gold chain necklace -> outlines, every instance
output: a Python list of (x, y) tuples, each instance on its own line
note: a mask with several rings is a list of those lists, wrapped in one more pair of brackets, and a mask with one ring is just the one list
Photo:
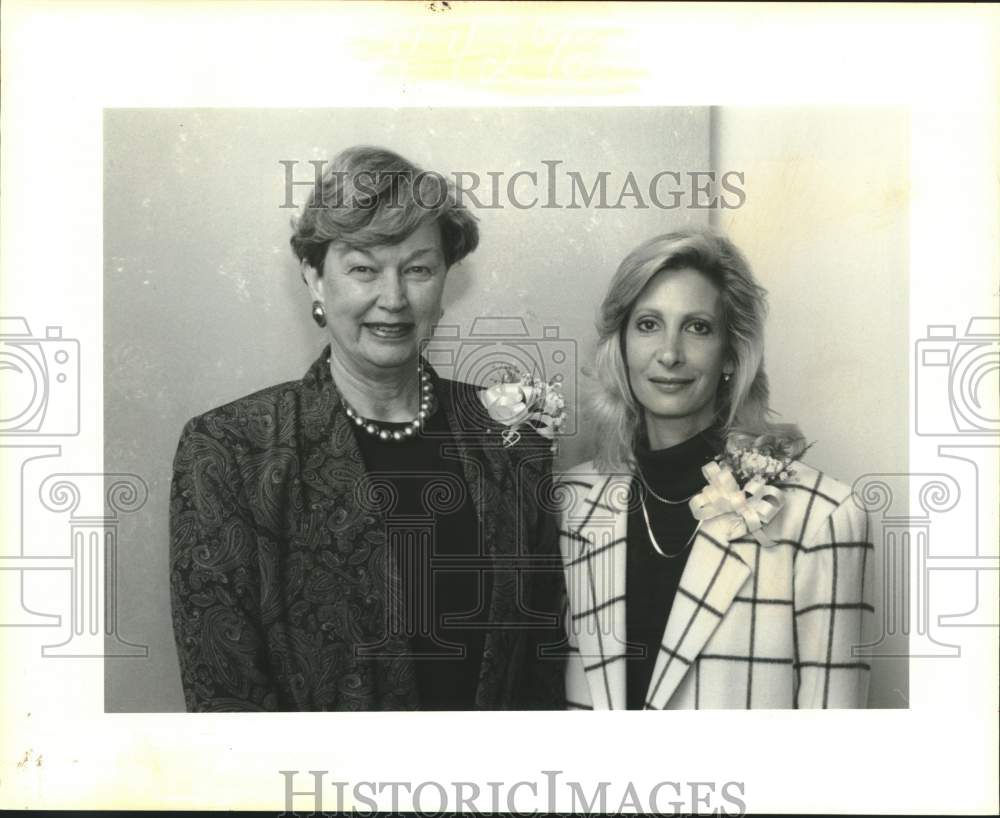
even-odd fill
[(644, 488), (656, 499), (664, 504), (673, 505), (681, 505), (691, 500), (698, 492), (697, 491), (685, 498), (678, 500), (671, 500), (661, 496), (655, 492), (650, 483), (646, 478), (641, 468), (636, 468)]
[(643, 499), (641, 503), (641, 508), (650, 541), (655, 551), (662, 557), (669, 559), (675, 558), (681, 555), (691, 545), (702, 525), (702, 521), (699, 520), (694, 531), (680, 550), (673, 554), (667, 554), (660, 546), (653, 533), (648, 513)]
[(643, 478), (643, 483), (645, 488), (654, 498), (665, 504), (672, 505), (681, 505), (690, 501), (698, 492), (695, 492), (687, 497), (679, 500), (670, 500), (662, 497), (654, 491), (650, 485)]

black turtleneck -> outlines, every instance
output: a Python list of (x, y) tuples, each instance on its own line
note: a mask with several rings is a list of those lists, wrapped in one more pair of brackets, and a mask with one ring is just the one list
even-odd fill
[[(690, 549), (689, 541), (696, 528), (687, 500), (707, 485), (700, 468), (722, 451), (722, 430), (717, 424), (683, 442), (665, 449), (651, 450), (645, 441), (636, 447), (637, 471), (636, 477), (637, 499), (643, 500), (653, 533), (661, 549), (672, 557), (664, 558), (653, 547), (641, 506), (637, 501), (629, 510), (627, 527), (626, 626), (629, 646), (626, 675), (628, 709), (643, 709), (647, 692), (668, 617)], [(653, 496), (650, 490), (663, 499), (680, 502), (674, 504), (665, 503)]]

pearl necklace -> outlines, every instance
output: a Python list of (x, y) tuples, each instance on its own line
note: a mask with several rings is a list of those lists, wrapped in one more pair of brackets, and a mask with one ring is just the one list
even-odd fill
[(417, 416), (404, 429), (392, 431), (379, 427), (377, 423), (363, 417), (342, 397), (342, 401), (347, 415), (357, 426), (363, 428), (366, 433), (385, 442), (402, 442), (412, 438), (421, 427), (426, 419), (430, 415), (433, 404), (433, 389), (428, 372), (424, 371), (420, 374), (421, 386), (421, 397)]

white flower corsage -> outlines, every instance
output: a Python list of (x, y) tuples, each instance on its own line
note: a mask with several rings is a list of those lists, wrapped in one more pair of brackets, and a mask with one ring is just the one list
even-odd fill
[(716, 458), (720, 465), (727, 465), (742, 486), (755, 480), (767, 483), (777, 480), (787, 481), (794, 473), (792, 466), (793, 459), (785, 456), (777, 457), (771, 451), (755, 448), (736, 448), (727, 450)]
[[(555, 434), (562, 428), (565, 418), (565, 401), (561, 393), (559, 383), (545, 381), (522, 372), (510, 365), (502, 365), (497, 370), (497, 381), (481, 392), (481, 399), (490, 417), (506, 427), (500, 434), (505, 447), (513, 446), (521, 439), (521, 427), (533, 428), (542, 437), (554, 441)], [(557, 448), (553, 441), (552, 451)]]
[(778, 514), (783, 505), (783, 493), (771, 481), (787, 481), (794, 473), (792, 466), (793, 459), (784, 452), (758, 448), (727, 447), (726, 451), (702, 468), (708, 485), (689, 503), (693, 516), (701, 522), (720, 516), (729, 516), (732, 521), (727, 533), (729, 541), (750, 534), (763, 546), (775, 545), (762, 529)]

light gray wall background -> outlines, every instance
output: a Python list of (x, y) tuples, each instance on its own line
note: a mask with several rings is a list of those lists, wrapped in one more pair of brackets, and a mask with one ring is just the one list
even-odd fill
[[(909, 118), (905, 110), (861, 108), (726, 108), (716, 109), (712, 128), (713, 158), (719, 167), (746, 173), (747, 202), (737, 210), (719, 211), (717, 222), (746, 253), (771, 296), (766, 349), (773, 407), (786, 418), (796, 420), (814, 445), (804, 459), (817, 467), (863, 490), (863, 475), (879, 474), (895, 495), (894, 505), (872, 516), (877, 550), (883, 541), (882, 514), (908, 514), (909, 380)], [(907, 637), (898, 626), (899, 610), (909, 599), (882, 600), (884, 573), (880, 549), (876, 569), (877, 634), (883, 636), (881, 618), (891, 604), (898, 610), (894, 633), (887, 633), (872, 658), (871, 707), (904, 707), (908, 705)]]
[[(495, 109), (205, 110), (108, 110), (105, 115), (104, 236), (105, 471), (138, 473), (151, 488), (147, 506), (122, 520), (119, 530), (118, 617), (123, 638), (149, 646), (149, 657), (106, 661), (106, 710), (114, 712), (155, 712), (184, 710), (169, 610), (167, 524), (171, 463), (181, 427), (194, 414), (274, 383), (300, 377), (326, 341), (309, 317), (309, 298), (288, 245), (290, 231), (282, 160), (298, 160), (297, 179), (310, 179), (309, 159), (327, 159), (343, 147), (363, 142), (389, 147), (427, 168), (449, 173), (545, 171), (542, 160), (562, 160), (559, 171), (578, 170), (587, 181), (606, 170), (613, 200), (630, 170), (642, 184), (659, 171), (746, 170), (747, 203), (739, 210), (599, 208), (480, 210), (480, 249), (449, 273), (443, 322), (468, 334), (477, 316), (521, 316), (536, 338), (546, 326), (557, 327), (560, 341), (575, 344), (578, 367), (591, 359), (596, 308), (621, 257), (642, 240), (685, 223), (717, 222), (744, 248), (773, 299), (768, 358), (777, 410), (799, 421), (815, 444), (809, 462), (849, 482), (868, 471), (905, 471), (907, 444), (906, 213), (887, 198), (906, 185), (906, 120), (885, 112), (785, 111), (772, 118), (750, 111), (668, 108)], [(873, 677), (872, 706), (905, 706), (906, 663), (879, 664)], [(586, 456), (589, 440), (583, 428), (562, 442), (560, 463), (568, 466)]]

